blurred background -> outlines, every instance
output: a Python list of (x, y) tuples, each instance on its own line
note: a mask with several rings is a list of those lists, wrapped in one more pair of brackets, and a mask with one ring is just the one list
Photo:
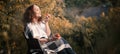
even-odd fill
[(0, 54), (26, 54), (27, 50), (27, 46), (25, 38), (23, 34), (24, 27), (23, 24), (23, 13), (24, 13), (26, 8), (31, 5), (34, 4), (38, 5), (40, 7), (43, 17), (46, 13), (50, 13), (52, 16), (51, 21), (50, 19), (49, 23), (52, 33), (56, 33), (57, 32), (61, 34), (61, 36), (65, 38), (70, 44), (77, 54), (120, 54), (120, 0), (0, 0)]

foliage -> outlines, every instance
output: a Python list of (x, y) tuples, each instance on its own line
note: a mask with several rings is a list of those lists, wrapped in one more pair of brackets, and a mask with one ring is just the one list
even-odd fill
[[(0, 1), (0, 16), (1, 14), (0, 19), (1, 19), (0, 22), (0, 38), (1, 36), (0, 41), (0, 51), (1, 51), (0, 53), (11, 54), (18, 54), (16, 53), (21, 54), (21, 53), (24, 54), (22, 53), (26, 54), (27, 50), (26, 52), (27, 49), (25, 39), (23, 35), (23, 29), (24, 27), (22, 21), (22, 17), (24, 12), (26, 8), (27, 7), (31, 5), (32, 4), (38, 4), (36, 5), (40, 6), (41, 10), (42, 10), (43, 16), (43, 18), (46, 13), (50, 13), (52, 16), (50, 23), (53, 25), (50, 25), (53, 30), (53, 32), (57, 32), (56, 31), (62, 34), (63, 33), (64, 35), (64, 31), (65, 31), (67, 32), (68, 33), (66, 30), (70, 29), (72, 27), (71, 24), (72, 23), (68, 23), (70, 22), (64, 18), (63, 17), (62, 12), (63, 12), (62, 8), (63, 8), (61, 1), (60, 3), (55, 0), (48, 0), (50, 1), (46, 0), (42, 1), (42, 0), (37, 1), (33, 0), (23, 1), (25, 0), (3, 0), (5, 1)], [(57, 28), (61, 28), (60, 27), (64, 29), (65, 29), (65, 30), (61, 30)], [(66, 29), (64, 28), (69, 27), (68, 29)], [(65, 26), (62, 25), (65, 24)], [(54, 30), (55, 27), (56, 30)], [(57, 4), (58, 2), (58, 6)], [(53, 22), (55, 23), (52, 23)]]
[[(15, 0), (17, 1), (7, 0), (3, 0), (5, 1), (0, 1), (0, 8), (1, 6), (0, 13), (0, 20), (1, 18), (0, 23), (0, 38), (1, 36), (0, 41), (0, 46), (1, 44), (0, 49), (1, 52), (0, 53), (3, 54), (3, 53), (8, 54), (12, 54), (21, 53), (26, 51), (25, 45), (25, 41), (24, 43), (25, 40), (23, 38), (23, 33), (22, 35), (23, 29), (23, 28), (20, 18), (20, 12), (23, 12), (24, 5), (21, 3), (24, 1)], [(22, 49), (25, 49), (25, 50), (22, 51)], [(22, 39), (23, 42), (21, 42)], [(20, 48), (21, 47), (23, 48)]]
[(75, 7), (73, 6), (78, 7), (83, 7), (96, 6), (98, 5), (102, 2), (99, 0), (74, 0), (68, 1), (70, 0), (65, 0), (66, 6), (69, 7)]
[[(66, 7), (71, 7), (75, 6), (77, 7), (81, 6), (85, 7), (97, 5), (101, 3), (99, 0), (70, 0), (72, 1), (66, 0), (1, 0), (0, 3), (0, 54), (4, 53), (7, 54), (26, 54), (27, 49), (26, 45), (27, 47), (26, 41), (23, 35), (23, 28), (24, 28), (22, 20), (23, 16), (23, 14), (26, 8), (32, 4), (36, 4), (41, 8), (42, 12), (42, 14), (43, 18), (46, 13), (50, 13), (52, 16), (51, 21), (50, 19), (49, 23), (52, 33), (60, 33), (70, 44), (77, 54), (109, 54), (110, 49), (114, 50), (112, 51), (110, 51), (114, 54), (114, 51), (116, 54), (119, 50), (118, 48), (120, 47), (119, 38), (120, 38), (119, 35), (120, 30), (119, 29), (120, 25), (119, 16), (120, 10), (119, 3), (120, 2), (116, 3), (117, 7), (114, 7), (109, 10), (109, 14), (107, 16), (103, 15), (105, 14), (101, 15), (100, 19), (88, 17), (88, 18), (83, 17), (85, 16), (80, 17), (78, 16), (77, 18), (73, 16), (74, 17), (69, 17), (69, 15), (65, 14), (64, 10), (68, 8)], [(110, 0), (110, 2), (114, 3), (115, 2)], [(69, 19), (70, 18), (72, 19)]]

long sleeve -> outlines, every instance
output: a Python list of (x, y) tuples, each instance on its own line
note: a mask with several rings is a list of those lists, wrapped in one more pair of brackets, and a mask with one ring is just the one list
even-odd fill
[(49, 27), (48, 23), (46, 23), (45, 26), (46, 30), (45, 28), (45, 31), (48, 37), (49, 35), (50, 37), (51, 31)]

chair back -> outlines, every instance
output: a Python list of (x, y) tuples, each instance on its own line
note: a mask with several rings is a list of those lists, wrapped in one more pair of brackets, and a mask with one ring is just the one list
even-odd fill
[(38, 39), (33, 38), (32, 35), (29, 35), (29, 38), (26, 38), (24, 34), (24, 36), (27, 42), (28, 48), (28, 54), (34, 54), (32, 53), (39, 54), (45, 54), (45, 52), (44, 52)]

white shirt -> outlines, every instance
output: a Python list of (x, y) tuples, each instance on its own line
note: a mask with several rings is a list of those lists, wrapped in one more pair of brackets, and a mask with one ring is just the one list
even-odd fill
[(30, 30), (32, 34), (33, 38), (39, 39), (43, 37), (46, 38), (48, 38), (47, 34), (45, 32), (45, 24), (42, 22), (38, 22), (40, 23), (28, 23), (27, 26)]

